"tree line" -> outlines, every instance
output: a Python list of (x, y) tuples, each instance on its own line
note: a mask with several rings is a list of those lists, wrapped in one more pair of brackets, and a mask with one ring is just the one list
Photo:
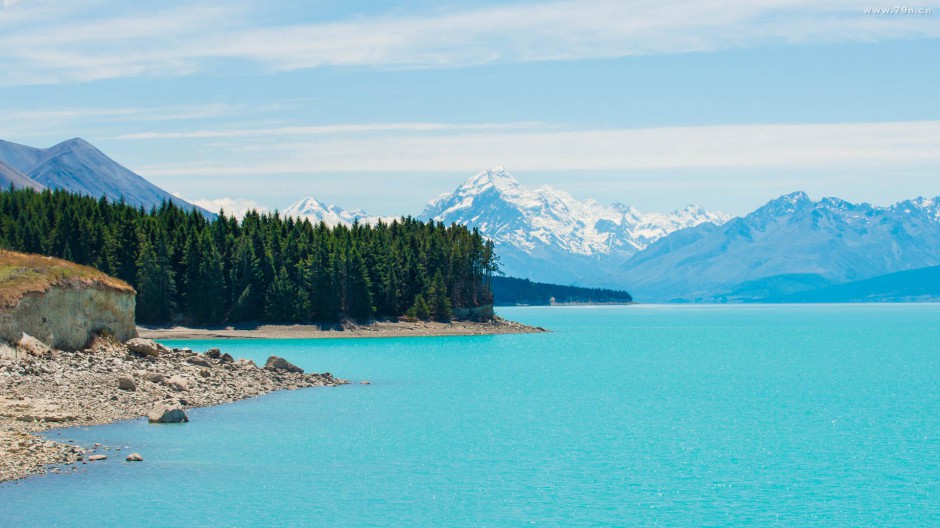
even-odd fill
[(633, 301), (632, 296), (626, 291), (597, 288), (590, 288), (534, 282), (524, 279), (497, 276), (492, 278), (491, 286), (498, 305), (548, 305), (553, 302), (558, 303), (629, 303)]
[(221, 212), (214, 220), (167, 202), (150, 210), (58, 190), (11, 189), (0, 193), (0, 246), (7, 249), (53, 256), (94, 267), (131, 284), (137, 291), (137, 320), (142, 323), (181, 322), (204, 325), (246, 322), (290, 323), (303, 322), (332, 322), (345, 319), (368, 320), (377, 317), (406, 317), (447, 321), (465, 309), (493, 304), (490, 281), (498, 263), (491, 242), (463, 226), (418, 221), (409, 217), (387, 223), (331, 227), (270, 213), (249, 212), (240, 221)]

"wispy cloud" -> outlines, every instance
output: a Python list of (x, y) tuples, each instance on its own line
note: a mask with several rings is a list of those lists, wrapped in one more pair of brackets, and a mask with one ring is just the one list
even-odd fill
[[(380, 15), (352, 20), (299, 22), (259, 15), (271, 4), (217, 3), (196, 8), (138, 4), (134, 13), (113, 9), (119, 13), (92, 17), (82, 10), (83, 2), (21, 4), (0, 14), (0, 58), (5, 64), (4, 84), (92, 80), (128, 76), (181, 75), (213, 69), (217, 61), (239, 61), (267, 72), (333, 66), (368, 66), (388, 68), (454, 67), (501, 62), (544, 61), (712, 51), (766, 45), (940, 37), (940, 27), (932, 17), (876, 17), (865, 15), (856, 0), (831, 0), (823, 3), (807, 0), (730, 0), (719, 2), (692, 0), (586, 0), (520, 4), (494, 7), (439, 9), (412, 16)], [(108, 13), (110, 4), (92, 11)]]
[(127, 122), (137, 125), (144, 123), (160, 123), (190, 121), (197, 121), (236, 116), (253, 116), (284, 108), (282, 103), (260, 106), (238, 105), (219, 103), (208, 104), (174, 105), (147, 107), (63, 107), (0, 111), (0, 138), (44, 136), (65, 130), (87, 130), (90, 125), (99, 130), (102, 125), (113, 124), (123, 124), (125, 130)]
[(313, 174), (324, 172), (473, 171), (492, 165), (503, 164), (521, 171), (633, 170), (733, 168), (866, 168), (882, 165), (893, 170), (940, 165), (940, 121), (878, 123), (781, 125), (776, 124), (651, 128), (645, 129), (564, 130), (477, 133), (473, 132), (434, 136), (416, 135), (372, 136), (280, 143), (251, 151), (250, 155), (227, 164), (208, 162), (165, 164), (136, 167), (143, 176), (211, 176)]
[(266, 137), (304, 136), (374, 133), (412, 132), (434, 132), (438, 133), (468, 131), (495, 131), (537, 127), (542, 124), (535, 122), (463, 124), (429, 123), (412, 122), (406, 123), (356, 124), (345, 124), (314, 126), (295, 126), (267, 128), (204, 130), (161, 132), (146, 132), (125, 134), (117, 136), (113, 139), (128, 140), (176, 139), (241, 138)]

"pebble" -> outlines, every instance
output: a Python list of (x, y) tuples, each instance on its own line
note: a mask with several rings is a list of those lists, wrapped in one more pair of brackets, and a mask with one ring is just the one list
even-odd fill
[[(66, 438), (67, 444), (49, 441), (31, 434), (64, 425), (88, 430), (88, 427), (146, 415), (159, 402), (177, 402), (185, 408), (227, 403), (277, 390), (348, 383), (329, 374), (301, 374), (284, 370), (265, 370), (247, 360), (234, 361), (229, 354), (220, 354), (218, 360), (183, 349), (178, 352), (160, 347), (159, 354), (142, 356), (140, 353), (129, 353), (126, 347), (101, 340), (82, 352), (53, 351), (50, 357), (18, 359), (0, 359), (0, 482), (53, 471), (51, 467), (74, 464), (73, 471), (93, 460), (105, 460), (107, 455), (98, 453), (119, 452), (120, 448), (104, 448), (99, 442), (88, 454), (81, 448), (67, 443), (76, 443), (74, 438)], [(121, 377), (133, 382), (136, 390), (121, 389)], [(188, 359), (204, 359), (208, 366), (193, 365)], [(55, 439), (62, 443), (61, 433)]]

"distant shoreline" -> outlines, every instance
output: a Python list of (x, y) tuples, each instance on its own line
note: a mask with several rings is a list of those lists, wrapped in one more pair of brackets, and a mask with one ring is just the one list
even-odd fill
[(455, 321), (448, 323), (428, 321), (379, 321), (362, 325), (352, 323), (322, 324), (271, 325), (267, 324), (201, 328), (181, 326), (168, 327), (138, 326), (138, 333), (142, 338), (163, 340), (212, 339), (293, 339), (426, 337), (513, 334), (539, 333), (548, 331), (544, 328), (531, 326), (499, 318), (489, 322)]

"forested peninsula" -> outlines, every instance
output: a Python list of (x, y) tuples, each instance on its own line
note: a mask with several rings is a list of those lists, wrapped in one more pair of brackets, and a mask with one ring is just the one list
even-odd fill
[(129, 283), (137, 290), (136, 318), (139, 323), (158, 324), (177, 322), (198, 325), (234, 324), (243, 322), (280, 323), (351, 320), (367, 321), (377, 317), (406, 317), (425, 320), (449, 321), (454, 315), (490, 317), (493, 298), (489, 284), (498, 264), (491, 242), (464, 226), (418, 221), (408, 217), (388, 223), (330, 227), (267, 213), (249, 212), (240, 221), (223, 213), (211, 219), (196, 211), (186, 211), (170, 202), (149, 210), (63, 191), (12, 189), (0, 193), (0, 246), (6, 249), (53, 256), (95, 268)]

